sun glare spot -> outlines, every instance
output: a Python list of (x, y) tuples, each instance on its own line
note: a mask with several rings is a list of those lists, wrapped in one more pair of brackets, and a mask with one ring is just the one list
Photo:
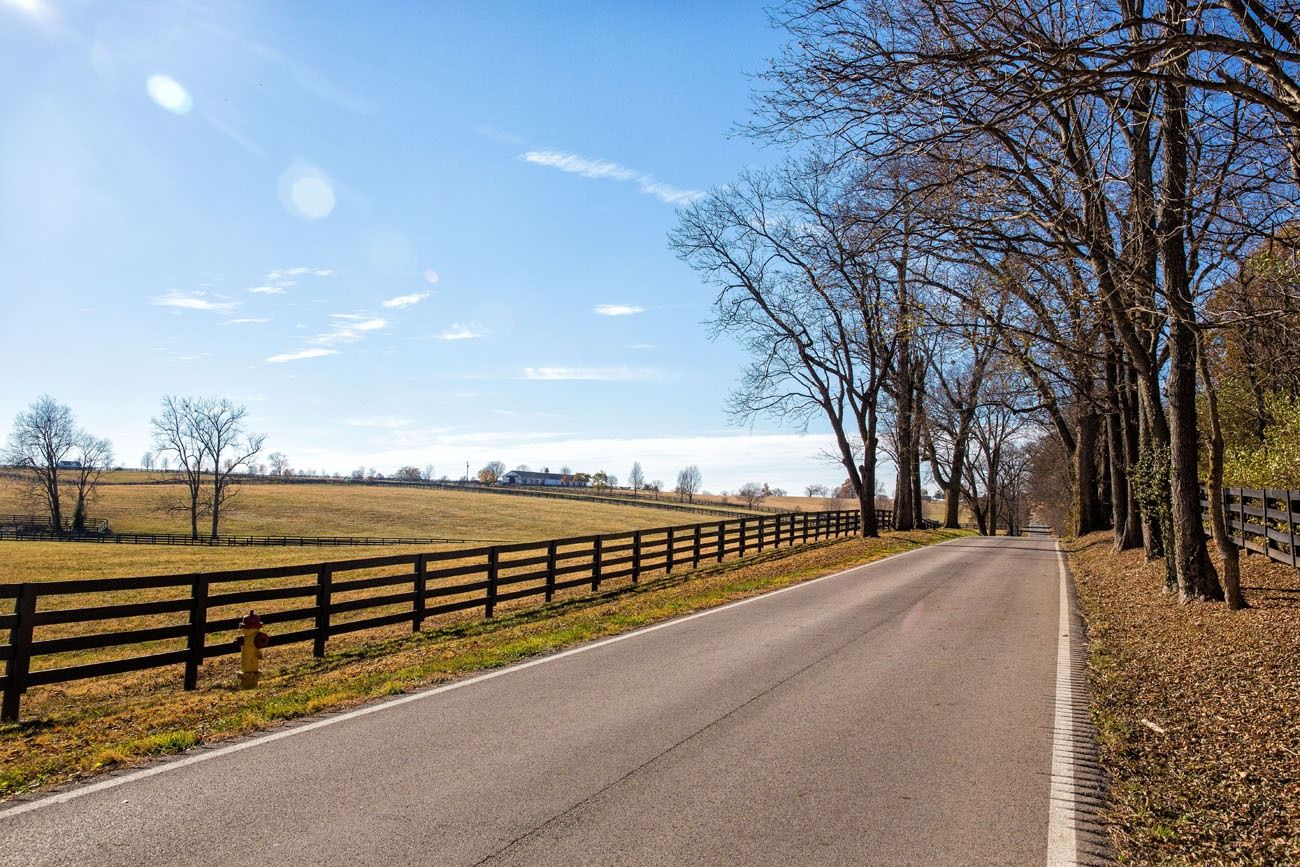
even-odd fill
[(329, 216), (335, 206), (335, 196), (333, 186), (327, 177), (315, 169), (304, 166), (296, 166), (281, 174), (279, 181), (279, 196), (286, 209), (296, 216), (311, 220), (318, 220)]
[(178, 82), (169, 76), (161, 74), (155, 74), (148, 78), (146, 84), (146, 90), (151, 99), (162, 108), (175, 114), (182, 115), (189, 113), (193, 107), (193, 101), (188, 91)]

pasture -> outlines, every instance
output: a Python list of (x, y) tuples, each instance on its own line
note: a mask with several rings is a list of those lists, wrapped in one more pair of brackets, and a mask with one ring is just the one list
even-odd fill
[[(302, 484), (249, 484), (240, 487), (221, 517), (220, 533), (234, 535), (372, 536), (438, 538), (510, 542), (629, 530), (678, 523), (671, 512), (628, 505), (523, 497), (511, 497), (423, 488)], [(188, 533), (188, 514), (174, 510), (186, 494), (182, 484), (145, 484), (146, 473), (112, 473), (109, 480), (125, 482), (101, 485), (87, 509), (92, 520), (106, 519), (114, 531), (146, 533)], [(18, 480), (0, 477), (0, 515), (45, 511), (25, 500), (23, 486)], [(0, 559), (0, 581), (13, 581), (6, 563)], [(350, 556), (339, 549), (339, 558)], [(117, 562), (114, 554), (105, 563)]]

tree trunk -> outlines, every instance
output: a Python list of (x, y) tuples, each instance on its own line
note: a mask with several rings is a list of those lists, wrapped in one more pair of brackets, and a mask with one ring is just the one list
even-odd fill
[(1098, 420), (1096, 414), (1090, 410), (1079, 409), (1075, 423), (1075, 434), (1076, 448), (1074, 454), (1075, 497), (1074, 512), (1074, 536), (1083, 536), (1097, 529), (1094, 519), (1097, 510), (1096, 499), (1097, 478), (1095, 461), (1098, 430)]
[[(1196, 313), (1193, 304), (1186, 256), (1188, 225), (1187, 181), (1188, 177), (1188, 126), (1185, 85), (1169, 80), (1165, 85), (1163, 132), (1166, 156), (1162, 224), (1163, 272), (1169, 332), (1168, 339), (1170, 365), (1168, 370), (1171, 518), (1173, 530), (1174, 566), (1181, 600), (1223, 599), (1223, 591), (1206, 549), (1199, 502), (1196, 391), (1197, 340), (1193, 329)], [(1166, 12), (1180, 30), (1185, 26), (1186, 0), (1171, 0)], [(1175, 55), (1170, 74), (1176, 75), (1186, 70), (1186, 55)]]
[(1223, 585), (1225, 600), (1229, 609), (1238, 610), (1248, 607), (1242, 591), (1240, 576), (1240, 550), (1229, 533), (1226, 525), (1223, 493), (1224, 441), (1219, 410), (1217, 389), (1210, 374), (1202, 343), (1198, 352), (1201, 376), (1204, 387), (1211, 432), (1209, 456), (1209, 477), (1207, 487), (1211, 528), (1215, 543), (1222, 555), (1223, 567)]

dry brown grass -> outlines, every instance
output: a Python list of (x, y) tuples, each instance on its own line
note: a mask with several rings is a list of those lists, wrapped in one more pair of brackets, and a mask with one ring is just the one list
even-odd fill
[(1090, 632), (1094, 718), (1101, 738), (1102, 760), (1113, 780), (1112, 835), (1116, 852), (1125, 863), (1196, 864), (1300, 864), (1300, 572), (1255, 555), (1243, 561), (1243, 579), (1251, 609), (1234, 613), (1221, 604), (1182, 604), (1162, 591), (1162, 563), (1146, 563), (1140, 551), (1112, 553), (1109, 534), (1095, 534), (1073, 543), (1070, 559)]
[[(693, 522), (702, 516), (689, 517), (670, 511), (621, 505), (416, 488), (314, 484), (251, 484), (240, 487), (219, 528), (223, 535), (253, 535), (364, 536), (519, 541), (626, 530)], [(106, 519), (116, 532), (189, 533), (188, 516), (167, 511), (165, 505), (179, 503), (185, 492), (182, 485), (119, 484), (102, 486), (88, 510), (93, 520)], [(24, 501), (20, 482), (0, 477), (0, 514), (31, 512), (31, 504)], [(11, 580), (4, 575), (0, 560), (0, 581)]]
[(24, 701), (24, 723), (0, 727), (0, 795), (7, 796), (195, 745), (250, 732), (288, 719), (349, 706), (374, 697), (398, 693), (734, 600), (959, 535), (939, 531), (892, 534), (873, 540), (851, 539), (793, 548), (658, 579), (649, 578), (633, 589), (624, 579), (595, 596), (578, 590), (544, 608), (528, 600), (500, 609), (498, 618), (484, 622), (471, 611), (426, 623), (426, 631), (413, 636), (405, 626), (331, 638), (326, 658), (314, 660), (305, 644), (269, 650), (261, 686), (253, 691), (232, 689), (236, 664), (229, 656), (205, 663), (197, 692), (181, 692), (179, 667), (33, 689)]

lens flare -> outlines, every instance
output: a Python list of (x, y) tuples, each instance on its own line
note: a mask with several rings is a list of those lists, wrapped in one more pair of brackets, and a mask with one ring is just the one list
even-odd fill
[(151, 99), (162, 108), (175, 114), (182, 115), (188, 114), (193, 109), (193, 100), (187, 90), (178, 82), (169, 76), (161, 74), (156, 74), (149, 77), (146, 82), (146, 90)]
[(333, 186), (328, 177), (312, 167), (299, 165), (292, 167), (280, 175), (278, 186), (279, 198), (284, 206), (291, 214), (307, 220), (318, 220), (326, 218), (332, 213), (336, 202)]

